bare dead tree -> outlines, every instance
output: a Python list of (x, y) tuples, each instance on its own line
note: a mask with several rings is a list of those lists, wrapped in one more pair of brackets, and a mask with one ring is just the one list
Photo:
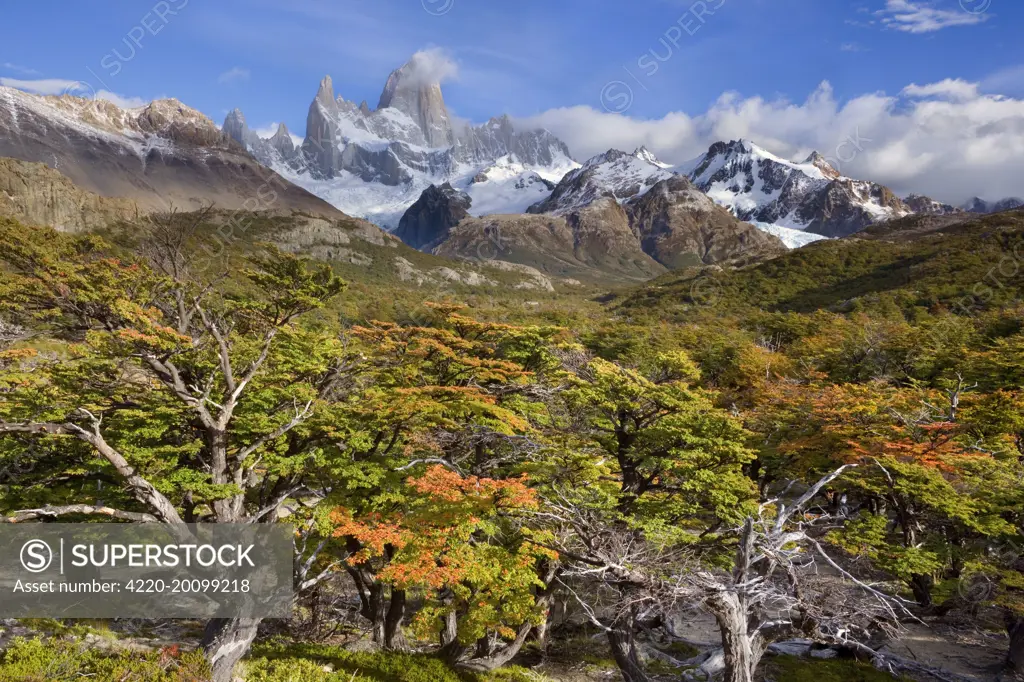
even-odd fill
[[(593, 624), (605, 631), (625, 682), (648, 682), (640, 660), (636, 636), (645, 627), (656, 627), (676, 613), (696, 604), (715, 617), (721, 632), (725, 682), (751, 682), (762, 656), (772, 642), (798, 636), (862, 650), (874, 630), (897, 628), (901, 619), (913, 617), (903, 600), (853, 575), (828, 553), (820, 538), (824, 531), (842, 520), (823, 514), (808, 515), (807, 508), (826, 486), (848, 469), (847, 465), (822, 478), (789, 504), (781, 495), (766, 502), (738, 528), (719, 532), (716, 538), (696, 539), (692, 546), (661, 547), (648, 540), (641, 531), (610, 523), (598, 512), (581, 507), (571, 495), (560, 495), (539, 515), (561, 528), (559, 539), (550, 546), (560, 552), (565, 565), (561, 581)], [(734, 547), (731, 572), (715, 568), (710, 559), (731, 543)]]

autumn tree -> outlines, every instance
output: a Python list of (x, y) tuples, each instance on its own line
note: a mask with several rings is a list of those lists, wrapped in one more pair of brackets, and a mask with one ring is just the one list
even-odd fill
[[(177, 524), (190, 522), (273, 523), (288, 498), (322, 493), (308, 488), (304, 470), (325, 455), (316, 435), (305, 427), (323, 405), (345, 398), (353, 367), (347, 346), (328, 330), (302, 324), (301, 319), (343, 291), (345, 284), (326, 267), (270, 248), (251, 258), (232, 295), (225, 295), (192, 278), (185, 268), (169, 269), (168, 262), (184, 265), (183, 242), (172, 243), (157, 271), (142, 259), (116, 257), (102, 240), (5, 225), (0, 232), (3, 244), (5, 312), (19, 323), (40, 330), (53, 339), (45, 353), (26, 347), (13, 357), (9, 349), (0, 369), (0, 433), (5, 444), (27, 438), (65, 450), (61, 480), (44, 508), (5, 508), (7, 520), (99, 515), (118, 520)], [(231, 680), (234, 667), (254, 638), (259, 620), (234, 618), (210, 621), (203, 642), (217, 682)], [(93, 479), (107, 483), (102, 504), (82, 484)]]
[[(538, 377), (554, 365), (546, 346), (557, 329), (478, 322), (460, 313), (458, 305), (428, 304), (427, 326), (405, 326), (379, 322), (353, 329), (367, 350), (366, 363), (372, 378), (358, 400), (341, 408), (346, 414), (340, 421), (359, 424), (360, 438), (343, 438), (344, 448), (330, 475), (347, 481), (331, 498), (348, 521), (338, 525), (337, 534), (346, 548), (345, 566), (359, 591), (362, 615), (370, 621), (373, 640), (388, 648), (404, 647), (401, 625), (407, 616), (407, 589), (426, 591), (439, 631), (443, 655), (453, 661), (474, 667), (495, 667), (519, 650), (533, 626), (532, 618), (523, 618), (522, 608), (510, 619), (496, 615), (488, 628), (480, 629), (480, 610), (463, 597), (479, 590), (468, 573), (464, 580), (414, 581), (396, 579), (398, 566), (410, 562), (406, 542), (371, 543), (366, 529), (394, 528), (424, 497), (408, 484), (409, 476), (440, 466), (455, 475), (496, 482), (517, 481), (524, 461), (539, 448), (539, 432), (532, 423), (543, 413), (544, 382)], [(488, 533), (478, 527), (468, 539), (482, 564), (532, 556), (521, 588), (541, 599), (547, 591), (543, 561), (523, 551), (516, 532)], [(467, 632), (479, 639), (476, 651), (466, 649)], [(420, 514), (417, 522), (428, 528), (430, 521)], [(508, 640), (507, 646), (496, 644), (495, 637)], [(502, 547), (499, 537), (510, 542)]]

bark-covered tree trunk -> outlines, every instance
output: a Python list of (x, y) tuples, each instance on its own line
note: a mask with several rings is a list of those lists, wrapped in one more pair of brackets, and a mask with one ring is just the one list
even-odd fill
[[(388, 607), (386, 596), (386, 588), (384, 584), (377, 580), (373, 572), (364, 566), (346, 566), (347, 571), (355, 584), (360, 601), (360, 615), (369, 622), (372, 642), (386, 648)], [(349, 552), (358, 551), (359, 545), (350, 543)]]
[(650, 682), (650, 679), (644, 670), (639, 658), (635, 644), (632, 623), (628, 623), (620, 628), (614, 628), (608, 631), (607, 636), (613, 657), (617, 664), (623, 677), (624, 682)]
[(1018, 616), (1012, 616), (1007, 618), (1007, 626), (1009, 637), (1009, 648), (1007, 658), (1007, 664), (1010, 668), (1019, 673), (1024, 673), (1024, 617)]
[(543, 644), (555, 587), (555, 579), (559, 568), (557, 564), (551, 563), (543, 566), (542, 577), (546, 585), (536, 592), (536, 607), (543, 616), (541, 623), (536, 626), (529, 622), (521, 624), (513, 641), (500, 648), (495, 647), (495, 638), (487, 636), (478, 641), (476, 651), (472, 659), (459, 664), (461, 668), (479, 672), (488, 672), (493, 671), (509, 663), (520, 651), (531, 635), (535, 634), (543, 649)]
[(477, 649), (473, 658), (459, 664), (459, 668), (480, 672), (490, 672), (502, 667), (510, 662), (519, 652), (534, 628), (533, 624), (526, 623), (521, 625), (514, 641), (499, 649), (494, 650), (494, 643), (490, 637), (482, 638), (477, 644)]
[(707, 603), (715, 615), (719, 626), (723, 646), (725, 670), (724, 682), (753, 682), (754, 674), (766, 647), (760, 635), (756, 633), (751, 634), (749, 630), (746, 610), (736, 594), (720, 594)]
[(372, 640), (383, 647), (386, 639), (386, 629), (385, 625), (386, 617), (386, 605), (384, 595), (385, 589), (383, 585), (377, 581), (370, 585), (367, 606), (367, 611), (363, 614), (371, 623)]
[(926, 608), (931, 607), (933, 603), (932, 594), (932, 590), (934, 583), (932, 576), (921, 574), (916, 574), (911, 577), (911, 583), (912, 591), (916, 600), (920, 606)]
[(456, 611), (452, 610), (445, 615), (443, 625), (440, 635), (440, 647), (438, 654), (443, 660), (452, 665), (457, 664), (470, 648), (460, 642), (458, 638), (458, 615)]
[(261, 619), (249, 618), (224, 618), (208, 620), (202, 642), (203, 650), (212, 670), (211, 682), (233, 682), (236, 665), (247, 652), (256, 636)]
[(407, 643), (402, 628), (402, 624), (406, 611), (407, 596), (405, 591), (392, 587), (390, 600), (384, 622), (384, 648), (390, 650), (403, 650), (407, 648)]

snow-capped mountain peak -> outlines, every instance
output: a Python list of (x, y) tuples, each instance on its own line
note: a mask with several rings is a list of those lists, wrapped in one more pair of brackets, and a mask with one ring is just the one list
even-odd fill
[(844, 177), (815, 151), (801, 163), (779, 157), (747, 140), (714, 143), (705, 154), (677, 169), (688, 173), (695, 185), (742, 220), (772, 225), (834, 237), (851, 234), (873, 223), (903, 216), (913, 211), (887, 188), (877, 184)]
[(589, 159), (579, 168), (566, 175), (557, 186), (549, 198), (530, 208), (531, 213), (567, 214), (588, 205), (600, 197), (611, 197), (620, 202), (641, 196), (660, 181), (673, 177), (675, 173), (653, 162), (619, 150), (612, 149)]
[(841, 173), (832, 166), (826, 158), (817, 151), (813, 151), (802, 164), (809, 164), (815, 167), (827, 178), (834, 179), (841, 177)]
[(651, 164), (665, 169), (670, 168), (670, 165), (662, 162), (649, 150), (644, 146), (642, 146), (633, 151), (633, 156), (641, 160)]

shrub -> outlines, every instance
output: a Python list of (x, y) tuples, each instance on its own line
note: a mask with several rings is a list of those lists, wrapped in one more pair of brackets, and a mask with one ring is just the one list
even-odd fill
[(69, 640), (19, 639), (14, 640), (6, 651), (0, 654), (0, 682), (59, 682), (89, 678), (90, 682), (122, 682), (126, 680), (145, 680), (149, 682), (204, 682), (209, 679), (209, 669), (199, 652), (180, 653), (172, 648), (153, 653), (121, 652), (113, 654)]
[(311, 645), (254, 646), (252, 658), (246, 661), (246, 682), (538, 682), (539, 678), (523, 668), (507, 667), (489, 674), (477, 674), (453, 669), (437, 658), (428, 655), (385, 652), (351, 652), (335, 646)]

